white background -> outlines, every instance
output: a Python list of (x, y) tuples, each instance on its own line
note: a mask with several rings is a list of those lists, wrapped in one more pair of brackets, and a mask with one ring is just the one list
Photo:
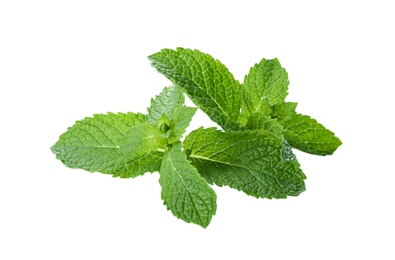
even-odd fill
[[(395, 43), (394, 36), (395, 10), (390, 1), (137, 1), (5, 1), (0, 2), (0, 152), (0, 259), (303, 259), (395, 259), (395, 219), (394, 206), (395, 192), (393, 106)], [(299, 101), (298, 111), (313, 116), (339, 136), (344, 143), (332, 157), (321, 157), (296, 152), (306, 176), (307, 191), (299, 196), (283, 200), (256, 199), (229, 188), (214, 187), (218, 197), (218, 212), (207, 229), (177, 219), (162, 205), (157, 173), (133, 179), (117, 179), (107, 175), (65, 168), (49, 150), (63, 132), (77, 120), (96, 113), (137, 111), (144, 112), (151, 98), (171, 83), (152, 68), (146, 57), (162, 48), (174, 48), (178, 46), (199, 49), (222, 61), (240, 82), (251, 66), (262, 58), (278, 58), (289, 74), (290, 81), (288, 101)], [(215, 125), (200, 112), (194, 119), (191, 128)]]

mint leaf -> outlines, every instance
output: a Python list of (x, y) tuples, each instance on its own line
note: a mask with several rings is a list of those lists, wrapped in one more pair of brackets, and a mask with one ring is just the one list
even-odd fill
[(258, 112), (256, 112), (251, 115), (248, 119), (247, 123), (246, 124), (246, 129), (253, 130), (258, 130), (262, 133), (263, 133), (267, 135), (272, 135), (280, 140), (283, 140), (283, 130), (282, 126), (278, 123), (276, 119), (273, 119), (268, 116)]
[(295, 111), (297, 104), (298, 103), (292, 102), (284, 102), (284, 103), (277, 105), (273, 106), (272, 109), (271, 117), (274, 118), (275, 118), (281, 123), (283, 123), (288, 120), (296, 113)]
[[(259, 112), (252, 112), (249, 110), (244, 108), (247, 106), (242, 104), (242, 107), (240, 115), (238, 121), (242, 126), (246, 126), (251, 119), (251, 117), (253, 117), (257, 115), (258, 114), (265, 116), (271, 115), (272, 111), (272, 105), (271, 107), (265, 98), (261, 103), (260, 107)], [(243, 100), (244, 103), (248, 103), (249, 102), (244, 99)]]
[(167, 148), (167, 138), (155, 125), (145, 122), (128, 129), (130, 130), (126, 133), (122, 143), (121, 144), (121, 151), (130, 156), (136, 158), (149, 153), (157, 151), (164, 152)]
[(263, 135), (256, 131), (232, 132), (222, 132), (213, 128), (206, 129), (200, 128), (188, 134), (184, 142), (187, 152), (192, 163), (198, 170), (201, 175), (211, 184), (215, 184), (219, 186), (226, 185), (244, 192), (249, 195), (259, 198), (285, 198), (288, 196), (297, 196), (306, 189), (303, 180), (305, 177), (301, 171), (298, 164), (291, 161), (284, 160), (282, 141), (269, 135)]
[(160, 170), (160, 177), (159, 182), (162, 187), (162, 191), (161, 195), (168, 210), (172, 210), (171, 211), (175, 217), (180, 218), (189, 223), (194, 223), (203, 227), (207, 227), (216, 211), (216, 194), (203, 178), (199, 174), (195, 168), (188, 161), (185, 153), (181, 150), (182, 144), (177, 142), (170, 150), (165, 153)]
[(283, 122), (284, 132), (284, 136), (291, 146), (302, 151), (313, 154), (320, 155), (329, 155), (333, 153), (342, 143), (333, 133), (315, 120), (308, 116), (295, 113), (291, 118)]
[(165, 87), (161, 93), (157, 95), (155, 99), (151, 99), (151, 105), (148, 109), (147, 122), (155, 124), (159, 121), (163, 114), (165, 114), (167, 118), (172, 119), (173, 115), (176, 108), (182, 106), (184, 102), (184, 98), (183, 94), (182, 89), (176, 86), (172, 86), (170, 87)]
[(169, 118), (167, 117), (165, 113), (163, 113), (161, 117), (158, 120), (157, 124), (158, 128), (161, 132), (161, 133), (165, 133), (165, 134), (169, 132), (171, 122)]
[(184, 100), (183, 92), (181, 88), (176, 86), (172, 86), (170, 87), (166, 87), (156, 98), (151, 100), (151, 105), (148, 109), (147, 121), (154, 124), (158, 124), (159, 130), (165, 133), (168, 138), (170, 144), (177, 142), (181, 138), (190, 122), (197, 109), (189, 107), (183, 106)]
[(170, 131), (168, 139), (170, 144), (171, 144), (178, 141), (182, 136), (185, 132), (193, 116), (196, 112), (197, 108), (193, 108), (183, 106), (176, 109), (175, 109), (174, 113), (173, 118), (170, 124)]
[(139, 158), (133, 158), (119, 150), (126, 134), (131, 127), (142, 124), (145, 120), (145, 115), (130, 113), (125, 114), (121, 113), (116, 114), (112, 113), (107, 114), (97, 114), (92, 118), (86, 118), (77, 122), (64, 133), (59, 138), (57, 142), (51, 149), (58, 159), (62, 161), (68, 168), (77, 168), (86, 170), (90, 172), (99, 172), (125, 178), (130, 177), (135, 177), (146, 172), (153, 172), (158, 170), (160, 166), (160, 160), (163, 154), (161, 153), (155, 153)]
[(249, 73), (244, 80), (244, 85), (242, 89), (242, 109), (243, 113), (252, 114), (256, 112), (261, 112), (267, 115), (268, 106), (279, 104), (283, 102), (287, 94), (288, 84), (289, 84), (287, 72), (281, 66), (277, 59), (267, 60), (263, 58), (260, 62), (250, 69)]
[(220, 61), (214, 59), (209, 55), (196, 50), (177, 48), (177, 50), (165, 49), (148, 57), (157, 70), (168, 78), (175, 84), (182, 87), (186, 93), (196, 105), (206, 113), (212, 120), (220, 125), (225, 130), (238, 130), (237, 120), (239, 115), (240, 105), (240, 84)]

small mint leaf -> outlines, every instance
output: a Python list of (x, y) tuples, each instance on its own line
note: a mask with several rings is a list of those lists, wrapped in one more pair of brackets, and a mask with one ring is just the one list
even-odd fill
[(295, 111), (297, 104), (296, 102), (284, 102), (284, 103), (273, 106), (272, 109), (271, 117), (274, 118), (275, 118), (281, 123), (282, 123), (288, 120), (296, 113)]
[(246, 124), (246, 129), (251, 130), (258, 130), (262, 133), (272, 135), (280, 140), (283, 140), (283, 129), (282, 127), (276, 119), (272, 119), (268, 116), (258, 112), (256, 112), (251, 115), (248, 119), (247, 123)]
[(185, 132), (192, 118), (196, 112), (197, 108), (188, 107), (182, 106), (183, 107), (178, 107), (174, 112), (172, 120), (170, 126), (170, 133), (168, 139), (170, 144), (177, 142), (182, 136)]
[[(265, 100), (262, 100), (259, 112), (252, 112), (248, 109), (246, 109), (245, 105), (242, 105), (242, 107), (240, 115), (238, 120), (241, 125), (244, 126), (247, 124), (251, 117), (255, 114), (261, 114), (265, 116), (270, 115), (271, 115), (272, 111), (272, 108), (267, 101), (267, 99), (263, 99)], [(249, 102), (244, 99), (243, 100), (244, 103), (248, 103)]]
[(169, 131), (171, 122), (170, 121), (170, 120), (164, 112), (161, 117), (157, 120), (157, 125), (159, 129), (162, 133), (167, 133)]
[(320, 155), (329, 155), (334, 153), (334, 152), (342, 143), (339, 138), (336, 137), (334, 133), (327, 129), (321, 124), (314, 119), (308, 116), (295, 113), (292, 117), (283, 123), (284, 131), (284, 136), (291, 146), (302, 151), (313, 154)]
[(245, 76), (243, 90), (242, 108), (246, 113), (251, 114), (257, 112), (265, 113), (267, 109), (267, 104), (272, 105), (276, 105), (282, 103), (286, 97), (289, 83), (288, 79), (288, 75), (277, 59), (267, 60), (263, 58), (260, 62), (250, 69), (249, 74)]
[(165, 136), (155, 125), (145, 122), (134, 127), (128, 130), (122, 143), (120, 147), (121, 151), (130, 156), (136, 158), (156, 151), (160, 151), (164, 152), (167, 148), (167, 139)]
[(154, 98), (156, 99), (151, 99), (151, 105), (148, 109), (147, 122), (154, 124), (156, 124), (163, 115), (164, 113), (167, 118), (171, 119), (176, 108), (183, 105), (184, 101), (183, 90), (176, 86), (171, 86), (169, 87), (165, 87), (161, 93)]

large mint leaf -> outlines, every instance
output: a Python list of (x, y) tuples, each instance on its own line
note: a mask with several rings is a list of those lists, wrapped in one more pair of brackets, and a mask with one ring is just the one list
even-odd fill
[(168, 210), (169, 210), (178, 218), (180, 218), (189, 223), (194, 223), (203, 227), (207, 227), (216, 211), (216, 194), (208, 184), (205, 179), (201, 177), (195, 168), (188, 162), (186, 155), (182, 150), (182, 143), (176, 143), (170, 150), (165, 153), (160, 171), (160, 177), (159, 181), (162, 187), (162, 191), (161, 195)]
[(182, 106), (184, 102), (184, 98), (182, 89), (176, 86), (172, 86), (168, 87), (165, 87), (161, 93), (154, 98), (156, 99), (151, 99), (151, 104), (148, 109), (147, 122), (157, 124), (162, 115), (165, 114), (167, 118), (172, 118), (176, 108)]
[(288, 84), (289, 84), (287, 72), (281, 66), (277, 59), (267, 60), (263, 58), (260, 62), (250, 69), (249, 74), (245, 76), (242, 94), (242, 107), (243, 113), (251, 114), (256, 112), (260, 112), (264, 113), (268, 110), (266, 105), (275, 105), (283, 102), (287, 94)]
[(196, 105), (206, 113), (212, 120), (220, 125), (225, 130), (237, 130), (238, 126), (237, 122), (240, 108), (240, 84), (222, 63), (209, 55), (196, 50), (177, 48), (177, 50), (165, 49), (148, 57), (157, 70), (171, 80), (175, 84), (182, 87), (186, 93)]
[(291, 146), (302, 151), (313, 154), (320, 155), (329, 155), (333, 153), (342, 143), (333, 133), (315, 120), (308, 116), (300, 114), (295, 114), (287, 120), (282, 123), (284, 130), (284, 136)]
[(301, 171), (296, 161), (284, 159), (282, 141), (270, 135), (263, 135), (256, 131), (230, 132), (223, 132), (212, 128), (206, 129), (201, 128), (190, 133), (185, 140), (185, 148), (193, 165), (197, 168), (199, 172), (209, 183), (221, 186), (226, 185), (242, 191), (251, 196), (265, 198), (285, 198), (288, 196), (297, 196), (306, 189), (303, 180), (305, 177)]
[(86, 118), (77, 122), (64, 133), (59, 138), (57, 142), (51, 149), (58, 159), (62, 161), (66, 167), (83, 169), (92, 172), (99, 172), (116, 176), (125, 177), (134, 177), (149, 172), (158, 171), (163, 153), (157, 152), (145, 155), (138, 158), (131, 157), (128, 153), (121, 152), (120, 148), (125, 136), (131, 128), (141, 124), (145, 121), (145, 115), (130, 113), (125, 114), (121, 113), (116, 114), (112, 113), (107, 114), (98, 114), (91, 118)]

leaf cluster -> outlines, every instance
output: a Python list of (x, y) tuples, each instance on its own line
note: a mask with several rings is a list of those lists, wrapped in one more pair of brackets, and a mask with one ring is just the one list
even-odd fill
[[(324, 155), (332, 154), (341, 144), (340, 139), (314, 119), (296, 112), (297, 103), (285, 102), (289, 84), (288, 75), (277, 59), (263, 59), (252, 67), (242, 83), (238, 82), (223, 64), (209, 55), (196, 50), (178, 48), (175, 50), (165, 49), (148, 57), (153, 66), (173, 83), (152, 100), (146, 114), (134, 113), (118, 113), (98, 114), (77, 122), (60, 136), (56, 144), (51, 148), (56, 157), (68, 167), (82, 169), (92, 172), (99, 172), (123, 178), (133, 178), (148, 172), (160, 172), (159, 182), (162, 188), (161, 196), (166, 206), (176, 217), (188, 222), (207, 227), (216, 211), (216, 194), (209, 184), (234, 188), (257, 198), (285, 198), (289, 196), (297, 196), (305, 190), (305, 176), (292, 150), (294, 148), (311, 154)], [(184, 93), (193, 101), (195, 105), (209, 116), (220, 128), (197, 128), (181, 140), (197, 108), (184, 106)]]

